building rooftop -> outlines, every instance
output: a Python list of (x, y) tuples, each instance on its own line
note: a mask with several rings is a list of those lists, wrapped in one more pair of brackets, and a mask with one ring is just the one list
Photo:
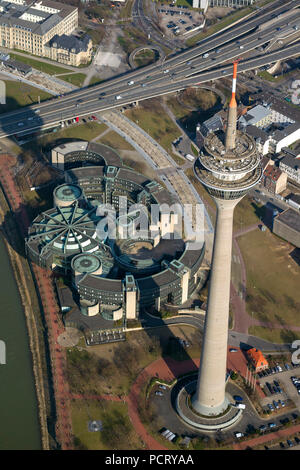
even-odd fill
[(63, 49), (76, 54), (80, 52), (88, 50), (88, 45), (90, 41), (90, 37), (87, 35), (80, 39), (72, 35), (68, 35), (65, 34), (61, 35), (56, 35), (51, 39), (47, 45), (50, 47), (55, 47), (59, 49)]
[(290, 208), (282, 212), (275, 217), (274, 222), (276, 221), (287, 226), (300, 233), (300, 214), (295, 210)]
[(286, 155), (285, 157), (280, 160), (280, 164), (278, 165), (285, 165), (289, 167), (294, 170), (299, 171), (300, 169), (300, 160), (295, 158), (290, 155)]
[(275, 131), (273, 135), (272, 136), (273, 139), (278, 142), (289, 135), (290, 135), (299, 130), (300, 128), (300, 122), (296, 122), (292, 124), (284, 128), (285, 129)]
[(122, 293), (123, 291), (123, 287), (122, 280), (116, 279), (108, 279), (103, 277), (87, 274), (78, 282), (78, 286), (81, 287), (93, 288), (101, 291), (118, 293)]
[(255, 366), (259, 366), (268, 365), (268, 363), (262, 352), (258, 349), (254, 348), (252, 348), (246, 351), (248, 356), (252, 361), (255, 365)]
[(294, 202), (299, 205), (300, 205), (300, 194), (292, 194), (289, 199), (290, 200)]
[(282, 100), (267, 92), (263, 92), (255, 95), (256, 101), (261, 103), (266, 106), (268, 105), (274, 110), (294, 121), (300, 121), (300, 110), (290, 105), (284, 100)]
[(282, 172), (279, 168), (274, 166), (275, 165), (269, 165), (265, 168), (264, 173), (264, 177), (267, 178), (271, 179), (274, 182), (276, 182), (279, 178), (281, 176)]
[(253, 125), (247, 125), (245, 129), (245, 131), (248, 135), (252, 136), (255, 140), (262, 144), (264, 144), (269, 138), (268, 134), (266, 132), (259, 128)]
[(55, 2), (47, 0), (35, 1), (27, 1), (22, 4), (0, 1), (0, 24), (13, 27), (17, 27), (38, 34), (43, 35), (49, 31), (71, 13), (77, 9), (76, 7), (62, 3)]
[(269, 116), (271, 112), (271, 110), (261, 105), (257, 105), (248, 111), (248, 113), (242, 116), (241, 115), (240, 122), (245, 124), (243, 125), (255, 125), (256, 123)]

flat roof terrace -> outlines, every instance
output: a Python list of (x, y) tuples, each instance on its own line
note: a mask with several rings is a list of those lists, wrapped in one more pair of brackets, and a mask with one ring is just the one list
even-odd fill
[(283, 224), (300, 233), (300, 214), (294, 210), (289, 208), (276, 216), (275, 220)]

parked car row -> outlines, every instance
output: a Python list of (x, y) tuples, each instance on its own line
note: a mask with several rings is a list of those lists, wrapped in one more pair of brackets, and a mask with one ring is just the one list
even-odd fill
[(284, 408), (286, 406), (284, 401), (280, 399), (277, 401), (273, 400), (273, 401), (272, 405), (271, 403), (267, 404), (268, 409), (272, 412), (281, 408)]
[(277, 373), (282, 372), (285, 370), (290, 370), (292, 369), (300, 366), (300, 364), (286, 363), (282, 366), (281, 366), (278, 364), (275, 366), (268, 369), (262, 371), (258, 373), (258, 375), (260, 378), (273, 374)]
[(291, 380), (293, 384), (297, 390), (297, 391), (300, 396), (300, 379), (294, 376), (293, 377), (292, 375)]
[[(262, 424), (258, 429), (261, 433), (264, 433), (268, 431), (271, 431), (284, 425), (290, 422), (290, 421), (295, 422), (299, 417), (300, 416), (296, 413), (292, 413), (290, 419), (286, 416), (280, 420), (281, 421), (277, 423), (275, 422), (270, 422), (266, 424)], [(238, 439), (239, 439), (249, 434), (248, 430), (244, 432), (238, 431), (234, 432), (234, 436)], [(248, 425), (248, 429), (250, 429), (251, 427), (251, 434), (255, 432), (256, 430), (254, 426), (252, 425)], [(300, 439), (296, 440), (296, 438), (295, 437), (296, 444), (300, 443)]]
[(268, 382), (266, 382), (266, 386), (270, 392), (272, 394), (283, 393), (283, 392), (279, 384), (275, 379), (273, 382), (273, 384), (271, 384)]
[[(66, 126), (67, 127), (70, 125), (80, 122), (80, 118), (79, 117), (75, 117), (75, 118), (59, 122), (62, 128)], [(81, 121), (82, 123), (86, 123), (89, 121), (96, 121), (97, 119), (97, 117), (93, 115), (85, 118), (81, 118)]]
[[(298, 445), (300, 443), (300, 439), (298, 437), (294, 437), (295, 443), (291, 440), (293, 439), (288, 439), (286, 442), (287, 446), (289, 447), (293, 447), (294, 445)], [(285, 448), (285, 446), (283, 442), (280, 442), (280, 446), (281, 448)]]

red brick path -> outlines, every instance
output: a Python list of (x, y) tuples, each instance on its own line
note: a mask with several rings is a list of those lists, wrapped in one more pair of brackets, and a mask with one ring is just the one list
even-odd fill
[[(68, 449), (72, 448), (72, 438), (71, 419), (68, 395), (68, 385), (65, 377), (66, 355), (65, 351), (57, 342), (57, 337), (64, 331), (58, 320), (58, 309), (52, 282), (50, 275), (44, 270), (34, 265), (34, 272), (42, 301), (48, 332), (48, 338), (51, 354), (51, 362), (54, 384), (56, 406), (57, 418), (57, 439), (60, 444), (62, 449)], [(0, 180), (3, 188), (19, 227), (20, 232), (23, 237), (27, 235), (27, 231), (29, 224), (29, 218), (20, 192), (15, 182), (13, 172), (13, 168), (16, 163), (16, 157), (5, 154), (1, 155), (0, 168)]]

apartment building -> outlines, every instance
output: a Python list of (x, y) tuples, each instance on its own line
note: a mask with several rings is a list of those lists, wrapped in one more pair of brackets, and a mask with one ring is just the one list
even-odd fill
[(79, 66), (81, 64), (87, 64), (91, 60), (92, 46), (92, 41), (88, 35), (87, 35), (80, 39), (72, 35), (70, 37), (64, 34), (60, 36), (56, 34), (45, 46), (45, 56), (51, 59), (67, 65)]
[(19, 49), (35, 55), (50, 57), (46, 44), (56, 35), (60, 36), (65, 35), (69, 36), (78, 27), (78, 9), (72, 6), (50, 0), (13, 0), (9, 1), (0, 1), (0, 45), (12, 49)]

